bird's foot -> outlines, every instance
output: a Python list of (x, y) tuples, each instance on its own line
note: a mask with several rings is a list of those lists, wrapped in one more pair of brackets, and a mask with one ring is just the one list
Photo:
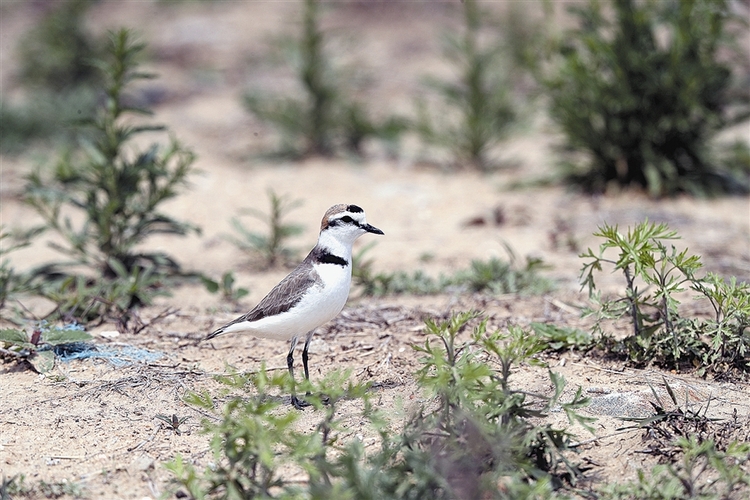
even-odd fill
[(291, 398), (291, 403), (296, 409), (301, 410), (311, 405), (307, 401), (299, 399), (296, 395), (292, 395)]

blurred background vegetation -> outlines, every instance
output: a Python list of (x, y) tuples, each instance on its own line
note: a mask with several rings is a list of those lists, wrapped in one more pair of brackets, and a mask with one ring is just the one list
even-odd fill
[[(376, 72), (362, 61), (369, 40), (357, 39), (357, 25), (377, 9), (396, 17), (405, 6), (364, 2), (349, 4), (300, 0), (282, 29), (267, 32), (267, 44), (255, 48), (247, 66), (236, 107), (269, 130), (270, 141), (254, 142), (253, 155), (295, 161), (313, 156), (361, 159), (383, 153), (393, 162), (407, 158), (451, 172), (468, 169), (485, 173), (504, 168), (502, 151), (520, 132), (545, 125), (541, 133), (558, 134), (557, 174), (548, 176), (591, 193), (634, 188), (656, 198), (684, 193), (699, 197), (750, 191), (750, 149), (747, 136), (723, 133), (750, 120), (750, 68), (747, 49), (747, 3), (733, 0), (591, 0), (563, 6), (548, 0), (525, 7), (472, 0), (437, 6), (440, 37), (423, 43), (444, 63), (439, 71), (423, 73), (407, 92), (389, 99), (371, 91), (383, 82), (400, 81), (391, 73)], [(89, 283), (74, 281), (68, 267), (83, 264), (112, 282), (108, 294), (121, 278), (143, 284), (125, 293), (124, 309), (147, 303), (172, 277), (183, 275), (178, 262), (164, 252), (146, 253), (137, 247), (155, 232), (181, 236), (198, 229), (161, 212), (162, 203), (185, 192), (195, 153), (172, 137), (166, 146), (156, 142), (145, 148), (141, 134), (165, 129), (137, 118), (148, 116), (169, 91), (145, 84), (154, 78), (140, 66), (158, 69), (164, 61), (193, 66), (197, 80), (210, 87), (209, 63), (200, 59), (200, 46), (182, 53), (149, 48), (149, 42), (134, 26), (102, 27), (91, 24), (91, 11), (107, 3), (88, 0), (28, 3), (34, 21), (15, 42), (16, 67), (0, 103), (0, 153), (6, 157), (45, 154), (40, 166), (27, 174), (22, 198), (42, 217), (42, 225), (17, 236), (4, 230), (5, 255), (45, 229), (62, 237), (58, 250), (69, 257), (22, 276), (4, 260), (3, 304), (12, 290), (34, 290), (63, 304), (76, 319), (92, 317), (86, 302), (105, 292)], [(459, 283), (487, 280), (490, 289), (526, 269), (511, 262), (474, 262), (467, 278), (378, 274), (365, 264), (354, 274), (368, 295), (397, 290), (441, 290)], [(285, 263), (293, 254), (285, 241), (300, 229), (283, 218), (283, 194), (272, 194), (267, 234), (255, 233), (233, 218), (236, 245), (262, 260), (260, 268)], [(219, 280), (202, 276), (209, 289), (234, 297), (234, 279), (229, 273)], [(205, 7), (222, 10), (226, 4), (220, 2), (163, 2), (162, 9)], [(56, 283), (53, 292), (36, 284), (41, 276)], [(78, 211), (86, 218), (81, 226), (68, 215)], [(251, 213), (265, 221), (264, 212), (251, 208)], [(335, 17), (336, 12), (347, 9), (347, 17)], [(207, 29), (196, 22), (188, 30)]]

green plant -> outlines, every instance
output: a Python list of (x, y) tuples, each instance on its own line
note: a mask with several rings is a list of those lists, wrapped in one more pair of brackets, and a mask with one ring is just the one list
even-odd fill
[(70, 124), (93, 109), (96, 101), (96, 94), (93, 89), (100, 82), (99, 75), (90, 62), (101, 55), (97, 41), (86, 29), (84, 19), (92, 0), (67, 0), (46, 5), (44, 15), (38, 23), (24, 34), (17, 44), (17, 53), (19, 64), (18, 78), (26, 93), (18, 100), (3, 99), (0, 105), (0, 151), (11, 153), (20, 153), (35, 139), (69, 139)]
[(35, 484), (26, 483), (24, 474), (20, 474), (7, 479), (3, 476), (0, 485), (0, 500), (11, 500), (15, 498), (28, 498), (32, 499), (41, 498), (58, 498), (63, 497), (82, 498), (86, 497), (84, 485), (74, 481), (68, 481), (64, 480), (57, 482), (52, 482), (40, 481)]
[[(149, 115), (150, 110), (133, 107), (128, 104), (127, 88), (135, 82), (152, 77), (138, 70), (138, 59), (145, 46), (137, 42), (129, 31), (123, 29), (110, 34), (106, 60), (96, 62), (104, 80), (103, 89), (106, 100), (93, 119), (84, 120), (88, 131), (80, 136), (81, 148), (62, 155), (49, 176), (37, 170), (27, 177), (26, 200), (42, 217), (46, 228), (61, 236), (64, 243), (51, 245), (73, 259), (69, 262), (55, 263), (39, 269), (36, 276), (46, 281), (73, 276), (64, 269), (70, 266), (81, 265), (100, 271), (102, 279), (95, 284), (114, 291), (122, 287), (114, 281), (125, 279), (143, 284), (145, 277), (177, 273), (179, 266), (170, 256), (160, 252), (142, 252), (138, 247), (153, 234), (169, 234), (184, 235), (198, 228), (177, 220), (160, 211), (162, 204), (176, 196), (187, 181), (195, 155), (173, 140), (165, 150), (155, 144), (143, 152), (134, 151), (128, 145), (142, 133), (159, 130), (164, 127), (135, 124), (127, 115)], [(127, 308), (141, 305), (149, 291), (136, 292), (127, 297)], [(72, 211), (83, 215), (82, 223), (73, 223)], [(57, 290), (66, 291), (64, 285)]]
[(170, 416), (161, 414), (157, 414), (155, 417), (166, 424), (167, 428), (179, 435), (181, 434), (180, 426), (190, 418), (188, 416), (184, 417), (178, 417), (175, 413)]
[[(155, 297), (168, 295), (165, 285), (165, 276), (156, 272), (154, 268), (133, 268), (129, 273), (119, 261), (112, 260), (109, 265), (114, 274), (111, 278), (97, 279), (79, 275), (62, 276), (52, 280), (42, 281), (33, 278), (31, 286), (36, 294), (46, 298), (57, 305), (46, 317), (57, 316), (66, 321), (73, 321), (85, 323), (96, 321), (103, 322), (109, 320), (115, 321), (122, 330), (127, 329), (134, 308), (151, 305)], [(45, 271), (39, 270), (40, 275), (44, 275)]]
[(302, 200), (289, 200), (287, 196), (279, 196), (272, 190), (268, 190), (268, 196), (270, 203), (270, 213), (266, 214), (258, 210), (250, 208), (242, 210), (241, 215), (250, 215), (259, 220), (269, 227), (267, 234), (250, 231), (242, 224), (238, 218), (231, 218), (231, 224), (241, 238), (229, 238), (237, 247), (244, 251), (262, 257), (264, 267), (273, 267), (281, 264), (286, 265), (294, 258), (295, 252), (287, 247), (287, 240), (292, 237), (301, 233), (303, 229), (300, 225), (286, 223), (285, 219), (290, 212), (302, 204)]
[(331, 156), (340, 150), (361, 155), (365, 139), (376, 137), (393, 143), (405, 128), (405, 121), (393, 117), (378, 121), (373, 118), (363, 104), (351, 97), (350, 85), (343, 72), (332, 69), (331, 59), (326, 50), (327, 35), (320, 26), (320, 0), (304, 0), (302, 30), (298, 40), (286, 40), (283, 44), (303, 97), (273, 97), (254, 91), (245, 94), (244, 103), (248, 110), (261, 120), (270, 123), (281, 131), (282, 139), (281, 151), (285, 154), (295, 156), (316, 155)]
[(206, 289), (211, 293), (216, 293), (220, 291), (223, 299), (227, 301), (235, 303), (248, 294), (250, 292), (245, 288), (235, 288), (235, 280), (234, 275), (231, 271), (227, 271), (222, 276), (221, 281), (217, 282), (206, 276), (201, 275), (200, 278)]
[[(315, 426), (311, 432), (300, 431), (296, 425), (300, 414), (297, 410), (284, 410), (275, 393), (287, 393), (292, 382), (287, 373), (271, 376), (264, 370), (250, 377), (233, 372), (219, 379), (232, 391), (251, 389), (254, 395), (231, 396), (216, 419), (203, 421), (204, 430), (211, 438), (215, 465), (201, 472), (179, 456), (165, 465), (194, 499), (277, 498), (389, 499), (526, 498), (555, 497), (551, 488), (576, 480), (581, 469), (567, 457), (572, 450), (569, 433), (540, 422), (553, 406), (562, 408), (570, 420), (587, 426), (590, 420), (576, 411), (586, 403), (579, 390), (569, 403), (560, 402), (565, 380), (549, 371), (554, 393), (550, 398), (514, 389), (510, 382), (511, 373), (519, 363), (537, 363), (533, 357), (545, 347), (518, 327), (505, 332), (487, 333), (485, 319), (476, 326), (469, 342), (459, 342), (457, 336), (477, 318), (475, 313), (461, 313), (442, 323), (427, 321), (428, 338), (423, 346), (414, 346), (423, 355), (416, 380), (427, 393), (428, 400), (417, 405), (403, 425), (390, 415), (376, 410), (365, 385), (349, 383), (349, 373), (333, 372), (316, 385), (306, 382), (305, 389), (314, 394), (307, 398), (317, 410)], [(337, 415), (337, 405), (344, 399), (361, 400), (363, 433), (376, 436), (380, 446), (365, 448), (361, 439), (341, 440), (342, 423)], [(213, 413), (218, 411), (210, 394), (190, 394), (185, 401)], [(281, 473), (282, 468), (305, 471), (307, 482), (294, 484)]]
[(91, 340), (91, 335), (85, 332), (80, 325), (72, 324), (61, 327), (51, 327), (44, 323), (35, 328), (30, 337), (25, 331), (14, 329), (6, 329), (0, 330), (0, 344), (6, 345), (0, 353), (28, 362), (38, 373), (46, 373), (53, 369), (57, 350), (64, 349), (71, 344)]
[(567, 327), (563, 327), (552, 324), (546, 324), (533, 322), (530, 326), (539, 340), (545, 344), (547, 349), (558, 351), (573, 350), (571, 349), (585, 350), (589, 349), (593, 346), (594, 342), (593, 336), (589, 333), (579, 329)]
[(640, 498), (658, 500), (694, 499), (717, 500), (745, 498), (749, 490), (750, 482), (750, 475), (747, 471), (748, 457), (750, 450), (748, 443), (735, 442), (725, 451), (718, 450), (711, 439), (700, 443), (693, 437), (680, 437), (676, 443), (682, 453), (682, 460), (677, 463), (656, 465), (649, 471), (638, 470), (638, 479), (621, 483), (614, 483), (602, 487), (599, 498), (606, 500), (614, 500)]
[(339, 429), (336, 414), (337, 403), (343, 398), (363, 397), (366, 386), (347, 383), (348, 374), (336, 373), (329, 374), (315, 386), (306, 381), (302, 388), (314, 393), (307, 396), (307, 401), (324, 414), (312, 433), (301, 432), (294, 427), (300, 416), (297, 410), (283, 411), (277, 397), (269, 393), (273, 391), (289, 392), (292, 381), (287, 373), (271, 376), (263, 369), (256, 374), (247, 377), (234, 372), (218, 379), (230, 390), (252, 390), (257, 393), (249, 397), (234, 397), (218, 412), (210, 395), (192, 393), (185, 398), (187, 402), (210, 412), (218, 413), (216, 421), (203, 420), (204, 433), (211, 435), (211, 446), (217, 465), (200, 473), (191, 465), (186, 464), (180, 455), (165, 465), (194, 498), (224, 498), (228, 499), (251, 498), (291, 498), (300, 493), (301, 488), (281, 477), (279, 468), (293, 464), (308, 472), (311, 490), (319, 482), (330, 482), (331, 465), (327, 451), (335, 441), (334, 433)]
[[(635, 363), (655, 362), (680, 368), (684, 362), (697, 368), (702, 375), (708, 370), (724, 374), (730, 367), (745, 371), (750, 370), (747, 356), (750, 343), (750, 301), (747, 297), (748, 286), (733, 279), (728, 283), (712, 273), (700, 279), (695, 274), (702, 266), (699, 256), (689, 255), (687, 249), (680, 252), (672, 245), (669, 249), (664, 242), (678, 238), (677, 233), (670, 230), (666, 224), (656, 224), (645, 221), (622, 235), (616, 226), (603, 225), (595, 235), (604, 239), (597, 252), (589, 249), (580, 256), (586, 260), (580, 275), (596, 307), (587, 313), (597, 315), (597, 332), (602, 333), (600, 320), (628, 317), (633, 333), (613, 346), (616, 351), (625, 352)], [(699, 292), (699, 297), (709, 300), (716, 314), (715, 318), (708, 320), (691, 319), (680, 316), (677, 295), (689, 289)], [(604, 301), (596, 288), (594, 273), (603, 271), (603, 264), (623, 273), (626, 284), (624, 297)], [(619, 253), (615, 259), (604, 256), (608, 249), (616, 249)]]
[[(127, 144), (141, 133), (160, 130), (164, 127), (148, 125), (134, 125), (127, 115), (151, 115), (150, 110), (128, 106), (126, 88), (134, 82), (153, 77), (138, 70), (138, 58), (146, 45), (136, 42), (130, 32), (124, 29), (109, 35), (108, 59), (96, 62), (105, 79), (104, 90), (106, 102), (93, 119), (85, 121), (90, 130), (90, 138), (82, 137), (82, 154), (72, 153), (62, 155), (49, 179), (37, 171), (28, 177), (27, 200), (44, 219), (47, 226), (64, 238), (67, 246), (56, 246), (59, 250), (73, 257), (79, 263), (97, 267), (107, 276), (115, 274), (109, 263), (119, 261), (129, 271), (136, 267), (156, 266), (161, 269), (175, 269), (178, 265), (165, 254), (139, 252), (134, 248), (154, 233), (183, 235), (197, 229), (186, 223), (180, 222), (159, 211), (159, 206), (176, 195), (185, 184), (195, 155), (174, 141), (164, 151), (155, 144), (145, 151), (129, 155)], [(63, 207), (83, 211), (84, 223), (76, 229), (71, 218), (64, 213)]]
[[(476, 168), (486, 171), (493, 166), (488, 152), (492, 146), (507, 133), (509, 126), (515, 118), (515, 111), (509, 92), (510, 84), (503, 67), (501, 41), (494, 37), (490, 43), (481, 43), (487, 36), (487, 13), (482, 11), (477, 0), (466, 0), (462, 2), (465, 25), (461, 36), (446, 35), (445, 57), (456, 67), (460, 81), (454, 82), (431, 79), (426, 82), (427, 87), (436, 93), (444, 104), (438, 113), (444, 117), (440, 121), (428, 111), (428, 105), (424, 100), (417, 103), (418, 119), (417, 130), (424, 141), (429, 144), (448, 147), (459, 167), (467, 163)], [(450, 120), (456, 120), (456, 124), (448, 124)]]
[(580, 27), (562, 38), (554, 68), (544, 82), (551, 101), (550, 114), (566, 134), (568, 151), (587, 154), (589, 163), (582, 169), (574, 169), (568, 178), (591, 191), (604, 191), (610, 184), (643, 186), (653, 197), (685, 192), (700, 195), (731, 191), (748, 192), (747, 177), (722, 167), (710, 153), (710, 144), (719, 131), (750, 116), (750, 93), (745, 86), (733, 85), (731, 67), (725, 57), (732, 53), (741, 61), (745, 57), (729, 27), (731, 23), (745, 23), (732, 12), (731, 2), (724, 0), (674, 0), (660, 1), (612, 0), (612, 20), (598, 0), (590, 0), (586, 5), (571, 8), (579, 20)]
[(362, 288), (362, 294), (366, 296), (380, 296), (405, 294), (426, 295), (442, 293), (452, 290), (475, 292), (487, 292), (495, 294), (510, 293), (543, 293), (552, 289), (552, 283), (537, 272), (545, 266), (540, 259), (528, 258), (525, 267), (516, 266), (517, 259), (510, 248), (506, 247), (511, 257), (508, 263), (494, 257), (486, 261), (472, 260), (469, 269), (457, 271), (453, 276), (440, 275), (436, 279), (419, 270), (409, 273), (403, 271), (389, 272), (374, 272), (373, 267), (374, 261), (365, 257), (374, 245), (369, 245), (362, 248), (353, 258), (353, 282)]

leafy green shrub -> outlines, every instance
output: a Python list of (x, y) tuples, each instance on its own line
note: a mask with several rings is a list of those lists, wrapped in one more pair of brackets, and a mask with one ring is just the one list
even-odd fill
[(14, 329), (8, 329), (0, 330), (0, 344), (7, 346), (0, 353), (14, 356), (20, 360), (27, 361), (38, 373), (46, 373), (54, 368), (56, 350), (78, 342), (84, 342), (91, 339), (91, 335), (85, 332), (80, 325), (73, 324), (62, 327), (51, 327), (46, 324), (42, 324), (29, 336), (25, 331)]
[[(152, 76), (138, 71), (138, 58), (145, 45), (136, 42), (126, 29), (110, 34), (106, 60), (96, 63), (103, 76), (106, 100), (94, 118), (85, 121), (87, 134), (81, 133), (81, 149), (62, 155), (50, 175), (37, 171), (27, 177), (26, 200), (43, 217), (46, 228), (61, 236), (65, 244), (53, 246), (73, 259), (67, 263), (56, 263), (39, 270), (40, 277), (49, 279), (66, 275), (65, 266), (82, 265), (98, 270), (106, 282), (95, 285), (115, 289), (120, 286), (111, 282), (124, 279), (139, 281), (135, 275), (174, 273), (179, 270), (178, 264), (166, 254), (141, 252), (137, 247), (153, 234), (169, 234), (184, 235), (198, 228), (174, 219), (158, 210), (164, 202), (175, 197), (186, 183), (195, 155), (174, 140), (164, 149), (155, 144), (141, 152), (134, 151), (128, 144), (142, 133), (163, 129), (156, 126), (135, 124), (127, 115), (148, 115), (151, 111), (127, 105), (126, 89), (130, 84)], [(144, 302), (136, 291), (129, 298), (130, 307)], [(75, 225), (70, 212), (80, 212), (84, 222)]]
[(84, 16), (88, 8), (93, 2), (89, 0), (65, 0), (52, 6), (39, 24), (29, 31), (19, 43), (20, 78), (25, 84), (59, 91), (66, 90), (84, 84), (91, 84), (99, 81), (99, 75), (91, 62), (99, 56), (97, 42), (85, 29)]
[(80, 323), (115, 321), (122, 330), (127, 329), (134, 308), (151, 305), (155, 297), (168, 295), (166, 284), (167, 278), (153, 267), (135, 267), (129, 271), (117, 260), (110, 260), (110, 267), (114, 273), (112, 277), (92, 278), (81, 275), (59, 275), (53, 271), (50, 279), (42, 281), (38, 276), (47, 276), (48, 268), (38, 269), (36, 279), (31, 279), (31, 286), (34, 293), (55, 303), (57, 307), (46, 316), (61, 318), (65, 321), (75, 321)]
[(602, 500), (623, 500), (637, 498), (646, 498), (655, 500), (694, 499), (718, 500), (746, 497), (750, 483), (750, 474), (746, 470), (750, 453), (750, 447), (747, 443), (735, 442), (725, 451), (718, 450), (713, 440), (707, 440), (701, 443), (694, 437), (679, 437), (677, 444), (681, 450), (682, 457), (681, 462), (656, 465), (649, 471), (639, 470), (637, 480), (605, 485), (600, 492)]
[[(597, 253), (589, 249), (580, 256), (587, 260), (580, 273), (597, 309), (588, 311), (597, 317), (597, 330), (602, 333), (600, 320), (628, 317), (633, 333), (612, 345), (613, 351), (624, 353), (637, 364), (653, 362), (678, 368), (685, 364), (695, 367), (702, 374), (706, 372), (725, 373), (733, 369), (745, 372), (750, 371), (750, 285), (732, 280), (728, 283), (713, 273), (699, 279), (695, 274), (702, 266), (700, 257), (688, 254), (687, 249), (679, 253), (673, 245), (669, 248), (663, 243), (679, 237), (664, 224), (656, 224), (645, 221), (623, 235), (617, 228), (604, 224), (595, 235), (604, 239)], [(679, 314), (679, 302), (675, 295), (690, 289), (698, 292), (700, 298), (708, 299), (716, 314), (715, 318), (706, 320), (685, 318)], [(603, 265), (611, 266), (613, 270), (622, 272), (626, 281), (625, 295), (620, 298), (603, 300), (596, 288), (594, 273), (603, 270)], [(619, 252), (615, 260), (604, 255), (609, 248)]]
[(379, 122), (374, 119), (364, 105), (349, 96), (350, 91), (341, 72), (334, 71), (325, 49), (326, 35), (320, 26), (319, 14), (320, 0), (304, 0), (302, 31), (299, 39), (284, 44), (288, 50), (288, 57), (304, 97), (272, 97), (257, 91), (248, 92), (244, 98), (245, 107), (260, 119), (275, 126), (282, 134), (281, 150), (283, 154), (295, 156), (315, 155), (330, 156), (340, 151), (362, 155), (364, 141), (369, 138), (379, 138), (393, 142), (405, 128), (403, 120), (391, 117)]
[(268, 226), (268, 235), (247, 230), (238, 218), (231, 218), (232, 225), (241, 238), (229, 238), (240, 250), (262, 257), (264, 267), (273, 267), (280, 264), (285, 265), (295, 258), (295, 252), (287, 246), (287, 239), (301, 233), (304, 228), (299, 225), (286, 223), (284, 220), (291, 211), (302, 204), (301, 200), (290, 200), (285, 196), (279, 196), (273, 190), (269, 190), (268, 195), (271, 206), (269, 215), (252, 208), (242, 210), (241, 215), (250, 215), (263, 222)]
[(467, 163), (476, 168), (487, 171), (492, 165), (489, 155), (489, 149), (506, 134), (509, 126), (515, 118), (515, 111), (510, 95), (510, 86), (501, 52), (502, 42), (495, 36), (490, 43), (481, 43), (487, 36), (487, 13), (481, 10), (476, 0), (462, 1), (465, 24), (462, 36), (446, 35), (445, 57), (456, 67), (459, 78), (458, 82), (427, 79), (426, 86), (437, 94), (442, 102), (436, 113), (429, 112), (427, 102), (421, 101), (417, 102), (418, 112), (417, 130), (423, 141), (429, 144), (448, 148), (460, 167)]
[(566, 135), (570, 151), (587, 153), (589, 163), (585, 170), (571, 172), (570, 179), (591, 191), (604, 191), (610, 184), (642, 186), (655, 196), (686, 192), (702, 195), (720, 192), (748, 190), (747, 177), (724, 169), (710, 153), (711, 142), (719, 131), (750, 116), (750, 94), (746, 87), (735, 88), (732, 84), (730, 64), (721, 58), (736, 48), (729, 25), (735, 19), (730, 1), (722, 0), (674, 0), (658, 1), (612, 0), (613, 18), (608, 19), (599, 1), (591, 0), (586, 5), (572, 7), (581, 27), (563, 37), (554, 71), (544, 82), (551, 101), (551, 115)]
[[(551, 397), (537, 396), (513, 388), (510, 382), (511, 373), (520, 363), (535, 363), (534, 356), (544, 348), (533, 336), (513, 327), (508, 333), (486, 332), (486, 321), (478, 323), (467, 343), (459, 343), (457, 337), (477, 315), (463, 312), (442, 323), (427, 321), (427, 338), (423, 346), (414, 346), (422, 355), (417, 380), (430, 399), (418, 405), (403, 427), (390, 416), (375, 410), (365, 386), (348, 383), (349, 374), (336, 372), (326, 377), (319, 385), (306, 387), (315, 395), (308, 397), (321, 416), (312, 432), (302, 432), (295, 425), (300, 413), (296, 410), (282, 411), (276, 392), (287, 393), (291, 380), (285, 372), (271, 377), (264, 370), (251, 377), (232, 374), (222, 379), (232, 391), (249, 386), (256, 395), (230, 398), (221, 411), (216, 409), (213, 399), (206, 393), (189, 395), (186, 401), (214, 413), (218, 418), (204, 421), (204, 430), (211, 438), (215, 464), (201, 472), (178, 456), (166, 466), (193, 498), (333, 498), (338, 499), (371, 498), (407, 499), (516, 498), (535, 495), (551, 497), (553, 488), (576, 480), (581, 470), (569, 457), (571, 450), (570, 433), (540, 422), (554, 405), (566, 413), (570, 420), (587, 426), (590, 420), (576, 413), (586, 402), (579, 390), (570, 403), (560, 402), (565, 380), (549, 371), (554, 393)], [(359, 438), (344, 443), (338, 436), (343, 427), (335, 408), (343, 398), (362, 399), (361, 421), (369, 426), (380, 443), (366, 452)], [(280, 471), (301, 470), (309, 477), (306, 483), (290, 482)]]
[(33, 139), (50, 138), (69, 138), (70, 123), (93, 110), (96, 99), (95, 87), (100, 83), (100, 76), (91, 62), (101, 55), (98, 42), (85, 28), (84, 17), (92, 0), (66, 0), (45, 5), (46, 12), (38, 24), (28, 31), (18, 42), (19, 79), (25, 90), (21, 103), (4, 99), (0, 105), (0, 151), (19, 154)]

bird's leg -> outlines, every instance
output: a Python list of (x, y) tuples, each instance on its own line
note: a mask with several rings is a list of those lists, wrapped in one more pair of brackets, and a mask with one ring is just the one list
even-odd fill
[[(308, 348), (310, 343), (313, 336), (314, 331), (312, 331), (307, 334), (306, 340), (304, 346), (302, 355), (305, 378), (309, 381), (308, 358)], [(324, 404), (328, 404), (329, 397), (322, 395), (321, 399)], [(311, 393), (308, 391), (306, 394), (308, 397)]]
[(307, 334), (303, 350), (302, 356), (305, 379), (309, 380), (308, 359), (308, 349), (313, 335), (312, 331)]
[(292, 380), (292, 386), (291, 403), (296, 409), (301, 409), (310, 405), (306, 401), (300, 400), (296, 397), (296, 392), (294, 388), (295, 382), (293, 370), (293, 361), (294, 363), (293, 353), (298, 341), (298, 337), (293, 337), (291, 340), (291, 346), (287, 358), (287, 364), (289, 373)]

